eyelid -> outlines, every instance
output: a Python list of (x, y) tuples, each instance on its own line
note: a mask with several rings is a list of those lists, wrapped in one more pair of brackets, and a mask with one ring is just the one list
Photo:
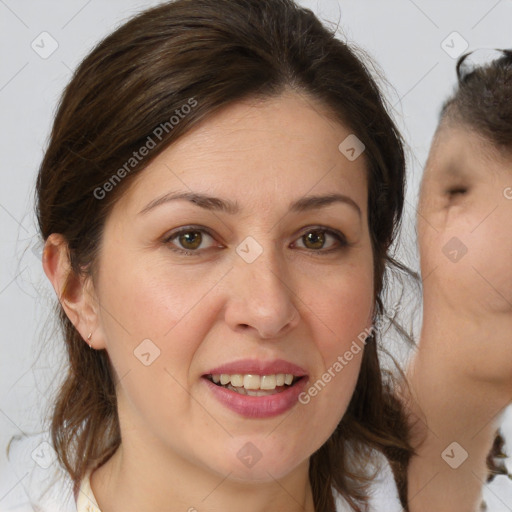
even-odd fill
[(207, 228), (203, 226), (197, 225), (185, 225), (187, 226), (182, 226), (171, 231), (165, 234), (162, 239), (163, 241), (167, 241), (178, 236), (183, 233), (197, 231), (205, 233), (214, 238), (214, 236), (211, 231)]
[(467, 195), (469, 191), (469, 187), (463, 186), (452, 186), (454, 187), (449, 187), (445, 189), (444, 195), (445, 195), (447, 200), (451, 202), (452, 201), (456, 201), (460, 200)]
[(324, 226), (318, 225), (314, 225), (312, 226), (308, 226), (301, 230), (299, 235), (295, 238), (294, 243), (308, 233), (318, 231), (324, 232), (329, 235), (336, 239), (339, 245), (336, 247), (329, 249), (323, 249), (315, 250), (309, 249), (305, 247), (304, 249), (312, 253), (324, 254), (329, 253), (333, 251), (338, 250), (350, 245), (347, 240), (345, 235), (342, 232), (335, 229)]
[[(302, 238), (305, 234), (316, 231), (324, 232), (336, 239), (339, 245), (330, 249), (320, 249), (316, 250), (305, 247), (301, 248), (313, 254), (327, 254), (344, 248), (350, 245), (345, 236), (341, 231), (321, 225), (311, 225), (303, 228), (295, 237), (293, 243)], [(179, 227), (166, 234), (162, 239), (162, 243), (170, 245), (172, 240), (187, 232), (198, 232), (203, 233), (209, 236), (216, 241), (216, 236), (206, 227), (198, 225), (188, 225)], [(173, 251), (187, 256), (194, 255), (192, 256), (200, 255), (211, 248), (202, 249), (188, 250), (178, 247), (169, 247)]]
[[(189, 225), (187, 226), (182, 226), (168, 233), (162, 238), (162, 243), (170, 245), (172, 240), (180, 235), (184, 233), (191, 232), (199, 232), (208, 235), (212, 240), (216, 241), (216, 238), (211, 231), (207, 228), (203, 226), (195, 225)], [(170, 247), (170, 249), (177, 253), (184, 254), (188, 256), (193, 255), (199, 255), (210, 248), (205, 249), (187, 250), (183, 248), (177, 247)]]

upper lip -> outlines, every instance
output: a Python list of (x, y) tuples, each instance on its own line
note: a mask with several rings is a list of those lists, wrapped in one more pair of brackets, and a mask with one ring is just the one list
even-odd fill
[(238, 374), (266, 375), (283, 374), (291, 374), (299, 377), (307, 375), (307, 372), (301, 367), (293, 363), (281, 359), (277, 359), (270, 361), (265, 361), (254, 359), (244, 359), (227, 363), (209, 370), (205, 375), (212, 375), (227, 374), (231, 375)]

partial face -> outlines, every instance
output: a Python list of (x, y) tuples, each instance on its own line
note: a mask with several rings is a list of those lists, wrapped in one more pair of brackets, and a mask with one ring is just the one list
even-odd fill
[[(136, 446), (141, 454), (168, 458), (235, 479), (263, 481), (284, 476), (298, 466), (326, 441), (344, 414), (356, 383), (362, 356), (360, 334), (371, 325), (373, 306), (373, 262), (367, 220), (367, 184), (363, 156), (351, 162), (337, 148), (351, 131), (321, 116), (321, 106), (292, 93), (258, 104), (246, 102), (233, 105), (195, 129), (164, 152), (144, 170), (115, 207), (106, 224), (95, 291), (101, 307), (100, 329), (94, 333), (95, 344), (103, 341), (119, 378), (118, 391), (123, 443), (129, 449)], [(321, 391), (307, 392), (322, 377)], [(165, 195), (188, 195), (161, 202)]]
[(465, 128), (446, 125), (438, 132), (428, 160), (422, 184), (418, 220), (418, 229), (421, 258), (421, 266), (427, 300), (437, 297), (442, 300), (443, 307), (449, 307), (473, 319), (493, 313), (509, 313), (512, 308), (512, 160), (497, 153), (487, 141)]

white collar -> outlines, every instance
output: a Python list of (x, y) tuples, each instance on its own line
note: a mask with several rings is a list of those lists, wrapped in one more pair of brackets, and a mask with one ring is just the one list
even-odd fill
[(77, 502), (77, 512), (101, 512), (98, 505), (90, 484), (90, 478), (91, 472), (88, 472), (82, 480), (78, 495)]

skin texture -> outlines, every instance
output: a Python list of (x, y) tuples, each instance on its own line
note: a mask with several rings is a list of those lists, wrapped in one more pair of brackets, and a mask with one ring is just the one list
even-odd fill
[[(423, 323), (419, 348), (408, 373), (413, 392), (411, 407), (419, 421), (415, 426), (416, 440), (419, 444), (418, 457), (413, 458), (409, 473), (409, 492), (411, 511), (477, 511), (481, 498), (481, 486), (487, 475), (485, 461), (504, 408), (512, 400), (512, 361), (511, 354), (512, 310), (512, 239), (509, 234), (512, 227), (512, 157), (498, 152), (489, 142), (467, 127), (444, 121), (436, 134), (427, 163), (421, 188), (418, 216), (418, 231), (424, 298)], [(448, 450), (448, 459), (443, 459), (442, 454), (453, 441), (461, 445)], [(445, 460), (449, 460), (457, 468), (452, 468)]]
[[(337, 148), (351, 131), (327, 118), (313, 99), (289, 92), (262, 102), (246, 101), (231, 105), (184, 136), (150, 163), (116, 204), (106, 222), (95, 282), (75, 279), (65, 297), (61, 293), (68, 267), (64, 242), (57, 234), (48, 238), (43, 266), (71, 320), (85, 339), (91, 331), (93, 349), (107, 349), (118, 377), (118, 403), (123, 443), (113, 457), (92, 475), (92, 488), (103, 512), (128, 511), (238, 510), (313, 511), (313, 501), (308, 479), (308, 459), (328, 438), (344, 414), (355, 387), (362, 351), (307, 405), (297, 403), (291, 410), (274, 418), (249, 420), (227, 409), (212, 396), (201, 376), (216, 366), (248, 357), (268, 361), (281, 358), (304, 367), (312, 384), (341, 356), (364, 329), (370, 327), (373, 314), (373, 261), (367, 219), (367, 186), (364, 156), (350, 163)], [(237, 202), (241, 212), (208, 211), (185, 200), (167, 202), (143, 214), (138, 213), (154, 199), (170, 191), (198, 192)], [(165, 242), (176, 228), (193, 225), (207, 228), (213, 236), (203, 235), (200, 255), (180, 255), (170, 247), (180, 248), (178, 238)], [(334, 193), (348, 195), (358, 208), (339, 202), (298, 213), (289, 211), (289, 204), (301, 197)], [(302, 236), (319, 226), (340, 231), (346, 237), (347, 246), (327, 233), (322, 250), (308, 246)], [(253, 263), (246, 263), (235, 250), (248, 235), (254, 238), (264, 251)], [(133, 354), (143, 339), (150, 339), (160, 350), (160, 356), (146, 367)], [(263, 454), (251, 469), (242, 464), (236, 453), (249, 441)]]

